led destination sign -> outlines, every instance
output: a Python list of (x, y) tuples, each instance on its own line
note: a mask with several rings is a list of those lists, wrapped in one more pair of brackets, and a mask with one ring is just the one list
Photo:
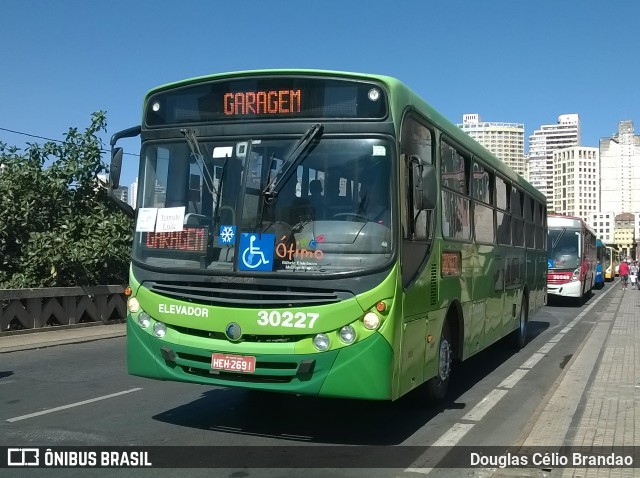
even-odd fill
[(224, 114), (232, 116), (241, 115), (281, 115), (301, 112), (302, 90), (256, 91), (227, 93), (223, 96)]
[(182, 231), (162, 232), (142, 232), (143, 246), (148, 249), (179, 251), (206, 254), (208, 233), (206, 227), (197, 228), (195, 227), (185, 227)]
[(384, 90), (379, 84), (358, 81), (301, 77), (268, 77), (215, 81), (178, 87), (153, 94), (146, 101), (146, 126), (153, 126), (238, 120), (291, 118), (304, 119), (332, 118), (337, 119), (384, 119), (387, 113), (387, 102)]

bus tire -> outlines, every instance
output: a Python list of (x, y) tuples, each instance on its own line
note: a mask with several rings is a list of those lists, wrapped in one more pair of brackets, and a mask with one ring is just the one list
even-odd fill
[(523, 295), (519, 316), (518, 321), (518, 327), (513, 333), (513, 344), (515, 349), (518, 350), (523, 349), (527, 342), (528, 316), (528, 299), (526, 295)]
[(450, 380), (452, 363), (452, 355), (451, 332), (448, 317), (444, 322), (438, 346), (438, 366), (437, 374), (426, 382), (426, 393), (428, 402), (432, 404), (438, 403), (445, 399), (448, 389)]

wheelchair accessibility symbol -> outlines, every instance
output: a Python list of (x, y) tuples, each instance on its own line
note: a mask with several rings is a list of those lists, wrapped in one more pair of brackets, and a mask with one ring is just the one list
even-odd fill
[(275, 234), (242, 234), (240, 238), (240, 249), (239, 247), (240, 259), (238, 265), (238, 270), (251, 271), (269, 271), (273, 270), (273, 260), (275, 240)]

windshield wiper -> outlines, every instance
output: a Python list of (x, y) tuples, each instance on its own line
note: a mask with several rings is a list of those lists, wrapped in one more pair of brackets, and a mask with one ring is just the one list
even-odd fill
[[(205, 163), (203, 154), (201, 153), (200, 148), (195, 131), (192, 129), (181, 129), (181, 133), (185, 136), (185, 139), (190, 149), (192, 155), (195, 159), (195, 162), (202, 174), (206, 179), (204, 182), (210, 194), (218, 196), (218, 192), (215, 186), (214, 180), (214, 176)], [(210, 183), (212, 187), (208, 187)]]
[(323, 125), (319, 123), (310, 128), (297, 143), (292, 152), (283, 165), (281, 173), (274, 178), (266, 187), (262, 193), (265, 202), (270, 203), (273, 201), (279, 192), (282, 184), (292, 175), (303, 158), (303, 155), (312, 143), (323, 131)]
[[(264, 213), (264, 211), (267, 201), (265, 197), (265, 201), (260, 202), (259, 213), (257, 219), (257, 224), (256, 228), (260, 230), (262, 229), (262, 224)], [(265, 183), (268, 185), (270, 184), (271, 174), (272, 168), (275, 161), (275, 153), (272, 153), (269, 159), (268, 171), (267, 176)], [(263, 195), (266, 190), (266, 186), (263, 190)]]
[[(213, 227), (215, 228), (217, 223), (219, 223), (220, 217), (219, 218), (220, 208), (221, 192), (224, 185), (224, 181), (226, 173), (229, 156), (226, 156), (223, 163), (219, 183), (219, 187), (216, 191), (215, 196), (215, 202), (213, 214)], [(215, 189), (215, 184), (212, 183), (212, 184)]]
[(566, 231), (566, 228), (563, 228), (558, 236), (552, 244), (552, 248), (551, 252), (554, 253), (561, 239)]

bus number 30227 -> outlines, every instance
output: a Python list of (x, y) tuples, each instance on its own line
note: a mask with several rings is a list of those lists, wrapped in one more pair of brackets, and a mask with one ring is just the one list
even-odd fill
[(313, 328), (315, 321), (318, 319), (320, 314), (316, 313), (294, 312), (287, 311), (283, 312), (275, 311), (267, 311), (263, 310), (258, 312), (258, 325), (264, 326), (302, 328)]

